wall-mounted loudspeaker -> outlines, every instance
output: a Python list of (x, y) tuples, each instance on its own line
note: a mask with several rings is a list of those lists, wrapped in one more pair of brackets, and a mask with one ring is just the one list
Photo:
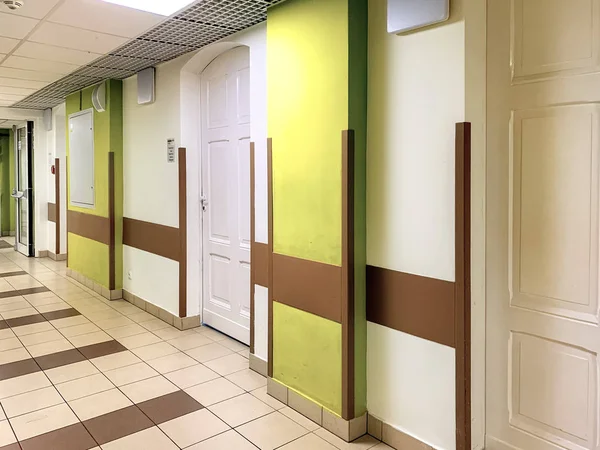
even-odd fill
[(155, 99), (155, 67), (151, 67), (141, 71), (137, 75), (138, 99), (138, 104), (149, 104), (154, 103)]
[(104, 112), (106, 107), (106, 93), (105, 82), (103, 82), (98, 85), (94, 88), (92, 95), (92, 103), (97, 112)]
[(53, 126), (52, 115), (52, 110), (53, 109), (49, 108), (44, 110), (43, 115), (43, 120), (46, 131), (51, 131)]

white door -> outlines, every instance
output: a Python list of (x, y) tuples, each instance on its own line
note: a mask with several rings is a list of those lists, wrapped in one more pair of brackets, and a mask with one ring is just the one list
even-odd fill
[(201, 82), (202, 124), (202, 149), (203, 233), (203, 322), (223, 332), (244, 343), (249, 344), (250, 300), (250, 112), (249, 48), (239, 47), (218, 56), (203, 72)]
[(487, 287), (486, 448), (508, 450), (600, 449), (598, 430), (598, 354), (600, 350), (598, 295), (599, 214), (600, 50), (600, 0), (488, 0), (487, 209), (487, 240), (486, 257)]
[(16, 184), (13, 188), (12, 195), (16, 202), (16, 234), (15, 241), (17, 250), (26, 256), (34, 256), (33, 239), (33, 190), (32, 186), (33, 178), (32, 168), (33, 144), (33, 122), (24, 122), (15, 128), (15, 164)]

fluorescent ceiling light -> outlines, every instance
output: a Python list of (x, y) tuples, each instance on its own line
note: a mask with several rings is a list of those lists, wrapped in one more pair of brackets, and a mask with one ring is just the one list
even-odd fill
[(103, 0), (103, 1), (114, 4), (139, 10), (161, 15), (165, 16), (169, 16), (194, 2), (194, 0)]

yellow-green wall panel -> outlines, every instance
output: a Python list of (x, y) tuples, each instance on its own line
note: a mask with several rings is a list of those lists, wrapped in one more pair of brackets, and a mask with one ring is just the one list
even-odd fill
[(277, 302), (273, 302), (273, 376), (276, 380), (297, 391), (303, 395), (339, 415), (341, 414), (341, 345), (342, 337), (340, 324), (291, 307)]
[(277, 253), (337, 265), (341, 265), (341, 132), (348, 128), (348, 11), (347, 0), (292, 0), (269, 9), (267, 24), (268, 72), (268, 132), (273, 141), (273, 183), (274, 249)]
[(76, 235), (72, 233), (68, 233), (69, 268), (106, 287), (109, 281), (109, 246), (90, 239)]

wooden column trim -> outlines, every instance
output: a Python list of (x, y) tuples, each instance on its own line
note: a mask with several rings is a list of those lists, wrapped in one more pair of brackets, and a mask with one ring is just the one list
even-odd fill
[(455, 199), (455, 335), (456, 405), (456, 450), (471, 450), (471, 298), (470, 294), (471, 276), (470, 246), (471, 238), (471, 195), (471, 123), (457, 123), (455, 140), (455, 174), (456, 178)]
[(187, 316), (187, 195), (186, 148), (179, 148), (178, 154), (179, 190), (179, 245), (180, 249), (179, 260), (179, 317), (183, 318)]
[(108, 152), (109, 160), (108, 170), (109, 210), (109, 290), (116, 290), (116, 254), (115, 243), (116, 239), (115, 200), (115, 169), (114, 152)]
[(268, 252), (269, 256), (268, 261), (268, 376), (273, 378), (273, 255), (274, 251), (273, 240), (273, 180), (272, 157), (272, 138), (267, 138), (267, 179), (268, 201)]
[(355, 384), (354, 375), (354, 353), (355, 341), (354, 330), (355, 326), (354, 319), (355, 296), (354, 287), (354, 153), (355, 149), (354, 142), (354, 130), (343, 130), (342, 135), (342, 271), (341, 296), (342, 346), (342, 416), (346, 421), (354, 418), (355, 401), (354, 388)]
[(255, 183), (255, 143), (250, 141), (250, 224), (250, 299), (250, 353), (254, 354), (255, 350), (255, 275), (255, 270), (256, 266), (255, 261)]
[(61, 218), (61, 210), (60, 187), (60, 159), (55, 157), (55, 212), (55, 255), (59, 256), (60, 252), (60, 240)]

